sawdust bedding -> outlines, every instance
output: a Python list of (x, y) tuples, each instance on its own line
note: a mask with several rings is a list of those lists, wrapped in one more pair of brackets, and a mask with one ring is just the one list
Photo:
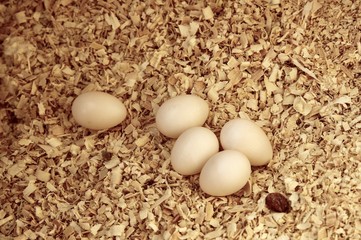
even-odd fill
[[(361, 3), (357, 0), (312, 0), (164, 1), (81, 1), (65, 0), (21, 1), (5, 0), (0, 5), (1, 59), (0, 64), (0, 130), (1, 134), (0, 169), (0, 239), (279, 239), (361, 239), (361, 135), (360, 87), (361, 67)], [(160, 104), (171, 97), (183, 93), (196, 94), (207, 100), (213, 110), (205, 125), (217, 133), (225, 122), (236, 117), (251, 118), (266, 131), (274, 146), (274, 158), (268, 166), (254, 169), (248, 185), (240, 192), (228, 197), (210, 197), (199, 191), (198, 176), (184, 177), (171, 170), (169, 163), (169, 154), (173, 141), (159, 134), (154, 123), (154, 115)], [(70, 114), (71, 103), (79, 93), (90, 90), (102, 90), (122, 99), (130, 112), (127, 120), (120, 125), (106, 131), (90, 131), (76, 125)], [(265, 197), (272, 192), (284, 193), (290, 201), (292, 209), (289, 213), (276, 213), (265, 207)]]

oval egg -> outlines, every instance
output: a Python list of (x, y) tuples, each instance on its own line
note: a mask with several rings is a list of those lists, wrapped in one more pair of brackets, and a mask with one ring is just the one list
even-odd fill
[(119, 124), (126, 118), (127, 112), (125, 107), (123, 103), (117, 98), (109, 94), (102, 92), (94, 91), (92, 92), (87, 92), (80, 95), (73, 101), (72, 108), (72, 114), (76, 122), (83, 127), (88, 128), (94, 130), (98, 130), (107, 129), (115, 126)]
[(206, 128), (202, 127), (192, 127), (183, 132), (176, 141), (171, 151), (171, 164), (174, 170), (183, 175), (191, 175), (199, 173), (204, 165), (208, 159), (219, 151), (219, 142), (215, 134), (210, 130)]
[(204, 166), (201, 171), (199, 180), (200, 188), (206, 193), (213, 196), (226, 196), (235, 193), (240, 190), (245, 186), (249, 179), (251, 174), (251, 166), (249, 161), (245, 155), (237, 151), (231, 150), (225, 150), (216, 154), (209, 159)]
[(236, 150), (246, 155), (250, 162), (252, 166), (260, 166), (265, 165), (269, 163), (273, 156), (273, 151), (272, 146), (267, 136), (263, 130), (257, 125), (253, 121), (245, 119), (233, 119), (225, 124), (221, 130), (220, 137), (220, 141), (223, 149)]
[(164, 102), (159, 108), (156, 114), (156, 125), (159, 131), (164, 135), (171, 138), (176, 138), (183, 132), (191, 127), (202, 126), (205, 122), (208, 116), (209, 112), (209, 107), (206, 101), (199, 97), (195, 95), (181, 95), (170, 99)]

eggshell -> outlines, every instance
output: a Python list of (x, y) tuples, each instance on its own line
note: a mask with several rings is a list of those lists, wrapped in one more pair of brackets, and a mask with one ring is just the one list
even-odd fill
[(72, 114), (76, 122), (80, 125), (86, 128), (97, 130), (107, 129), (115, 126), (122, 122), (126, 118), (127, 112), (125, 107), (123, 103), (117, 98), (109, 94), (101, 92), (94, 91), (81, 94), (73, 101), (72, 108)]
[(238, 191), (244, 187), (248, 181), (250, 177), (251, 173), (251, 166), (249, 161), (245, 155), (237, 151), (233, 150), (225, 150), (216, 154), (209, 159), (204, 166), (201, 171), (199, 180), (200, 188), (206, 193), (213, 196), (225, 196), (230, 195)]
[(181, 134), (175, 143), (171, 151), (171, 164), (174, 170), (183, 175), (191, 175), (199, 173), (207, 160), (213, 155), (219, 151), (219, 143), (217, 138), (215, 134), (210, 130), (206, 128), (202, 127), (192, 127)]
[(191, 127), (202, 126), (205, 122), (208, 116), (209, 112), (209, 107), (206, 101), (199, 97), (195, 95), (181, 95), (170, 99), (164, 102), (159, 108), (156, 114), (156, 125), (159, 131), (164, 135), (171, 138), (176, 138), (183, 132)]
[(250, 162), (252, 166), (260, 166), (265, 165), (269, 163), (273, 156), (273, 151), (272, 146), (267, 136), (263, 130), (257, 125), (253, 121), (245, 119), (233, 119), (225, 124), (221, 130), (220, 137), (220, 141), (223, 148), (224, 149), (236, 150), (241, 152), (246, 155)]

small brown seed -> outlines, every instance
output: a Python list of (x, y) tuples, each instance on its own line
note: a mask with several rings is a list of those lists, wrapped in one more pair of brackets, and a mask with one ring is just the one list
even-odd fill
[(290, 212), (291, 208), (290, 202), (283, 194), (279, 193), (269, 193), (266, 198), (266, 206), (271, 210), (277, 212)]

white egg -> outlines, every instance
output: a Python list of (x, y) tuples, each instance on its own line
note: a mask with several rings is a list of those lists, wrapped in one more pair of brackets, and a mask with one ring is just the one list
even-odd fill
[(206, 193), (213, 196), (226, 196), (235, 193), (240, 190), (245, 186), (249, 179), (251, 174), (251, 166), (249, 161), (245, 155), (237, 151), (231, 150), (224, 150), (212, 156), (206, 163), (202, 169), (199, 180), (200, 188)]
[(191, 127), (202, 126), (205, 122), (208, 116), (209, 112), (209, 107), (206, 101), (199, 97), (195, 95), (181, 95), (170, 99), (164, 102), (159, 108), (156, 114), (156, 125), (159, 131), (164, 135), (171, 138), (176, 138), (183, 132)]
[(260, 166), (268, 164), (273, 157), (273, 151), (272, 146), (267, 136), (263, 130), (257, 125), (253, 121), (245, 119), (233, 119), (225, 124), (222, 129), (220, 135), (220, 141), (223, 149), (237, 150), (246, 155), (250, 162), (252, 166)]
[(87, 92), (80, 95), (73, 101), (72, 108), (72, 114), (76, 122), (80, 125), (86, 128), (97, 130), (107, 129), (115, 126), (119, 124), (126, 118), (127, 112), (125, 107), (123, 103), (117, 98), (109, 94), (102, 92), (92, 91), (94, 92)]
[(219, 142), (215, 134), (210, 130), (206, 128), (202, 127), (192, 127), (183, 132), (176, 141), (171, 151), (171, 164), (174, 170), (183, 175), (191, 175), (199, 173), (206, 162), (212, 155), (216, 154), (219, 150)]

